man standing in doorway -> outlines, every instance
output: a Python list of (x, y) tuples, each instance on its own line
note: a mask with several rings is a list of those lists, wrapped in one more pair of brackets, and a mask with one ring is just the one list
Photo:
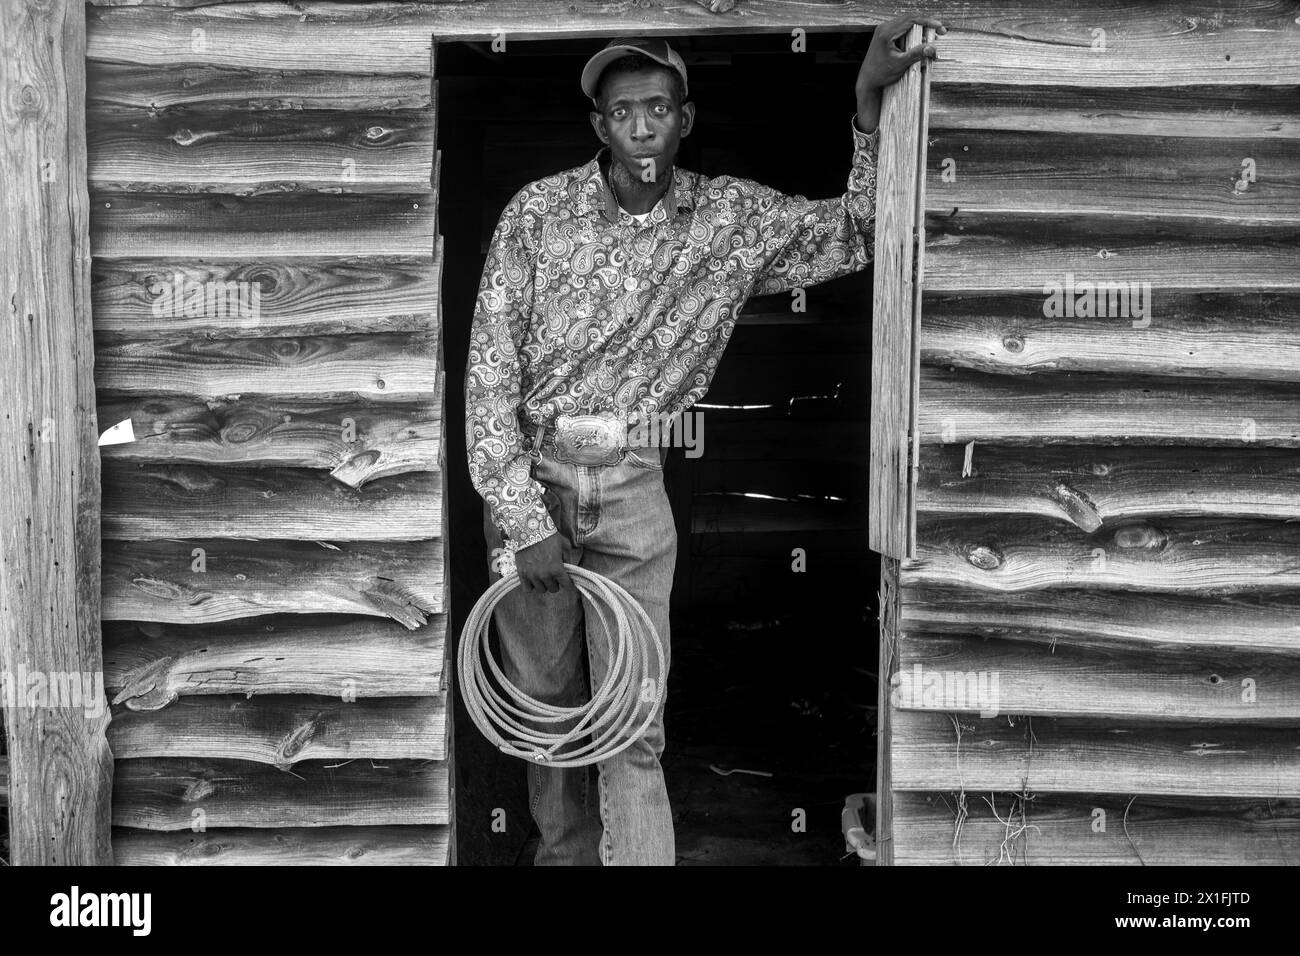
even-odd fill
[[(872, 259), (880, 91), (935, 48), (900, 46), (913, 22), (945, 31), (936, 19), (908, 16), (878, 27), (857, 77), (853, 164), (843, 196), (815, 202), (733, 176), (707, 178), (674, 165), (681, 140), (691, 132), (695, 115), (683, 59), (662, 39), (614, 41), (590, 58), (581, 75), (582, 90), (595, 104), (589, 120), (604, 146), (589, 163), (526, 185), (507, 204), (492, 238), (473, 318), (466, 376), (466, 428), (471, 480), (484, 499), (487, 547), (512, 551), (522, 585), (499, 604), (495, 614), (504, 674), (523, 692), (548, 704), (572, 707), (584, 702), (607, 670), (600, 624), (589, 618), (563, 564), (575, 564), (617, 581), (645, 608), (667, 650), (670, 596), (676, 551), (675, 526), (661, 478), (665, 449), (629, 440), (629, 435), (656, 435), (706, 394), (741, 307), (751, 295), (792, 290), (862, 270)], [(598, 765), (598, 773), (528, 764), (530, 808), (541, 833), (536, 864), (672, 865), (675, 861), (673, 825), (660, 761), (664, 740), (661, 706), (645, 737)]]

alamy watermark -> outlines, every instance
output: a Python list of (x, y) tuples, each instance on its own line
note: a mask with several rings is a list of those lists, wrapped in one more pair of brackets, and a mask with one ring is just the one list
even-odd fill
[(959, 671), (928, 668), (917, 662), (910, 669), (902, 668), (891, 677), (891, 705), (901, 709), (934, 709), (958, 711), (978, 711), (980, 716), (986, 718), (997, 716), (1000, 704), (999, 671)]
[(68, 928), (87, 927), (119, 927), (130, 928), (134, 936), (148, 936), (151, 931), (152, 895), (148, 892), (81, 892), (79, 885), (71, 885), (69, 892), (53, 894), (50, 899), (51, 910), (49, 920), (51, 926)]
[(0, 670), (0, 698), (6, 708), (49, 709), (80, 709), (88, 717), (98, 717), (106, 711), (106, 702), (103, 672), (73, 672), (32, 670), (20, 663), (16, 671)]
[(1043, 315), (1048, 318), (1077, 317), (1116, 318), (1131, 318), (1133, 328), (1147, 328), (1151, 323), (1152, 294), (1150, 282), (1077, 280), (1072, 272), (1066, 272), (1063, 282), (1051, 281), (1044, 283)]
[(660, 447), (665, 445), (684, 448), (686, 457), (693, 459), (701, 457), (704, 452), (704, 417), (702, 411), (689, 410), (673, 415), (659, 414), (642, 417), (627, 426), (628, 447)]
[(252, 327), (259, 323), (262, 291), (260, 282), (241, 280), (210, 280), (202, 282), (190, 279), (178, 272), (173, 274), (170, 282), (158, 281), (149, 285), (149, 292), (155, 297), (152, 306), (153, 316), (161, 318), (223, 318), (236, 319), (241, 327)]

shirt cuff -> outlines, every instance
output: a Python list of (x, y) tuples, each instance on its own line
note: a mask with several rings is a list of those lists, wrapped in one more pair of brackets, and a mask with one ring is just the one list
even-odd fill
[(878, 151), (880, 129), (878, 125), (871, 133), (864, 133), (857, 126), (855, 112), (851, 119), (851, 127), (855, 143), (855, 147), (859, 150), (868, 149), (874, 154)]
[(557, 528), (547, 512), (543, 507), (540, 517), (530, 516), (517, 526), (506, 530), (505, 547), (512, 552), (516, 552), (544, 540), (557, 532)]

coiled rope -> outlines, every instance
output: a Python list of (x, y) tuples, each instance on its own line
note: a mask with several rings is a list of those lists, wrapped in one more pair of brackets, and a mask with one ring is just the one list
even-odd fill
[[(565, 567), (588, 606), (596, 612), (604, 630), (608, 665), (604, 678), (587, 703), (573, 708), (549, 705), (526, 695), (508, 680), (490, 651), (487, 632), (496, 605), (521, 583), (517, 573), (509, 573), (489, 587), (471, 611), (460, 636), (458, 660), (461, 693), (470, 716), (479, 730), (505, 754), (555, 767), (581, 767), (601, 761), (619, 753), (645, 734), (665, 696), (665, 659), (663, 645), (645, 610), (622, 586), (601, 575), (566, 562)], [(537, 726), (577, 720), (571, 731), (537, 730)], [(657, 667), (650, 671), (651, 648)]]

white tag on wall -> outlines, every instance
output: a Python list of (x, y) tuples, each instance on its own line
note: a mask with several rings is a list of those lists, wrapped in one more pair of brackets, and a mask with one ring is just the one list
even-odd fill
[(136, 441), (133, 429), (132, 419), (128, 418), (111, 427), (101, 435), (98, 442), (99, 446), (129, 443)]

